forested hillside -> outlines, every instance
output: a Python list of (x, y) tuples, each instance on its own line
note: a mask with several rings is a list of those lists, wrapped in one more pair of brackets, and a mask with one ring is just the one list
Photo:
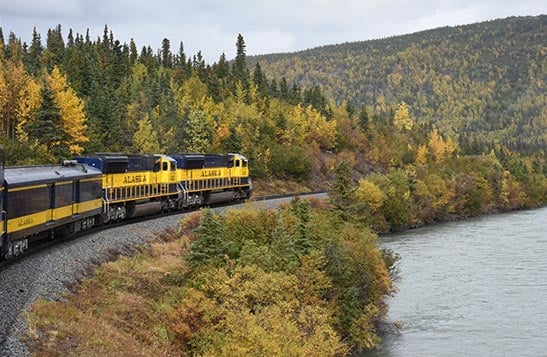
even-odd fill
[(412, 114), (419, 123), (432, 123), (444, 134), (456, 134), (464, 151), (479, 153), (487, 146), (498, 143), (523, 153), (547, 148), (547, 105), (545, 85), (547, 73), (547, 15), (534, 17), (515, 17), (463, 26), (442, 28), (406, 35), (377, 40), (320, 47), (296, 53), (267, 55), (250, 58), (249, 63), (259, 62), (266, 73), (275, 77), (284, 77), (305, 87), (320, 86), (338, 102), (346, 100), (357, 106), (365, 104), (385, 117), (400, 102), (408, 103)]
[[(296, 55), (279, 56), (278, 68), (296, 58), (285, 73), (298, 80), (295, 69), (309, 76), (322, 72), (314, 86), (299, 85), (284, 76), (266, 75), (260, 62), (250, 68), (243, 35), (236, 36), (237, 57), (229, 62), (222, 53), (216, 63), (206, 64), (200, 53), (187, 56), (181, 43), (174, 52), (167, 37), (156, 52), (148, 45), (138, 51), (134, 41), (122, 45), (105, 26), (103, 36), (96, 39), (69, 31), (65, 39), (60, 25), (48, 31), (44, 46), (36, 30), (29, 46), (11, 32), (6, 41), (0, 30), (0, 139), (7, 152), (7, 165), (55, 162), (83, 152), (171, 153), (190, 152), (238, 152), (248, 157), (257, 192), (302, 189), (333, 189), (343, 212), (358, 220), (368, 221), (376, 231), (387, 231), (454, 217), (543, 205), (547, 195), (545, 152), (546, 105), (543, 90), (546, 65), (543, 46), (545, 17), (530, 19), (512, 19), (456, 29), (442, 29), (412, 36), (423, 40), (408, 44), (408, 36), (367, 43), (343, 45), (349, 55), (343, 56), (331, 46)], [(347, 100), (331, 101), (325, 91), (350, 90), (353, 82), (364, 88), (337, 95), (355, 99), (358, 92), (369, 104), (356, 106)], [(502, 33), (494, 46), (480, 41), (508, 22), (519, 40), (507, 41)], [(496, 66), (495, 57), (507, 67)], [(481, 58), (492, 52), (490, 61)], [(532, 152), (517, 152), (525, 147)], [(370, 48), (363, 54), (362, 45)]]

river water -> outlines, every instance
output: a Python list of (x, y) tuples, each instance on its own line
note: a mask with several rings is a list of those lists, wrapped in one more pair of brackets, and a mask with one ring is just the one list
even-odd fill
[(389, 319), (402, 322), (403, 327), (400, 332), (384, 334), (381, 348), (365, 356), (547, 356), (547, 207), (542, 209), (490, 216), (432, 226), (380, 238), (380, 244), (400, 254), (399, 276), (396, 282), (399, 292), (389, 300)]

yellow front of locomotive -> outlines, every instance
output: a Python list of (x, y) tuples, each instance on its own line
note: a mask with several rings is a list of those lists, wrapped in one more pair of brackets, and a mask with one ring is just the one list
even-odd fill
[(177, 192), (178, 174), (175, 160), (170, 157), (166, 155), (155, 155), (155, 160), (154, 173), (160, 195), (171, 195)]

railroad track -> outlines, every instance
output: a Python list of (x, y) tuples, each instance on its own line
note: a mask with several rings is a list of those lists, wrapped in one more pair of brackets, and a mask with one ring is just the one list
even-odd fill
[[(101, 231), (139, 222), (143, 222), (170, 216), (188, 213), (197, 210), (195, 209), (187, 209), (185, 210), (180, 210), (155, 214), (147, 216), (128, 219), (122, 221), (110, 223), (100, 226), (98, 226), (86, 231), (80, 232), (76, 235), (64, 237), (58, 237), (50, 239), (44, 239), (29, 247), (29, 249), (19, 256), (11, 259), (0, 261), (0, 271), (6, 266), (8, 266), (14, 262), (28, 257), (38, 252), (58, 244), (92, 234), (95, 234)], [(302, 197), (326, 193), (326, 191), (309, 191), (307, 192), (295, 192), (269, 195), (254, 197), (249, 200), (251, 202), (255, 202), (294, 197)], [(212, 208), (235, 206), (241, 204), (241, 202), (234, 203), (222, 203), (209, 206)]]

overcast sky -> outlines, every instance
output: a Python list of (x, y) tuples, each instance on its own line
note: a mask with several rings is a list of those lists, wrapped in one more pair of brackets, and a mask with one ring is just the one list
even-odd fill
[(281, 52), (290, 52), (324, 45), (381, 38), (449, 25), (458, 25), (511, 16), (547, 14), (547, 0), (297, 0), (127, 0), (0, 0), (0, 25), (7, 40), (10, 31), (29, 44), (34, 26), (41, 35), (42, 45), (46, 42), (47, 30), (61, 24), (65, 39), (71, 27), (75, 33), (85, 34), (88, 28), (93, 40), (102, 35), (105, 23), (114, 34), (114, 38), (126, 43), (133, 37), (139, 49), (149, 45), (155, 50), (161, 47), (162, 39), (169, 38), (173, 52), (177, 51), (182, 40), (187, 55), (194, 55), (200, 49), (208, 63), (216, 62), (223, 51), (229, 60), (235, 56), (235, 44), (238, 32), (244, 36), (248, 55)]

